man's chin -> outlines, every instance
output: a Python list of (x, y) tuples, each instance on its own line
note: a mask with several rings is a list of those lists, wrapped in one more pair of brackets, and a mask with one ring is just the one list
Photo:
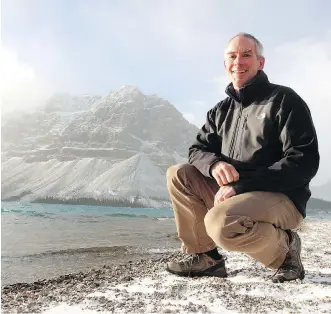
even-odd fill
[(237, 78), (232, 81), (233, 83), (233, 87), (234, 85), (235, 89), (239, 89), (243, 87), (250, 81), (252, 77), (246, 77), (244, 78)]
[(232, 82), (235, 89), (236, 90), (238, 90), (244, 86), (245, 86), (246, 82), (248, 82), (247, 78), (246, 80), (242, 81), (235, 80)]

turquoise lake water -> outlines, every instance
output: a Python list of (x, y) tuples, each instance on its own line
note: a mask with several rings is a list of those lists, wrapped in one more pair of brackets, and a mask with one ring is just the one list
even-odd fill
[(18, 282), (26, 282), (72, 272), (84, 271), (88, 269), (106, 264), (114, 264), (145, 257), (155, 253), (180, 248), (179, 242), (168, 235), (176, 233), (175, 223), (172, 209), (132, 208), (124, 208), (78, 205), (48, 204), (23, 204), (15, 202), (2, 202), (2, 284)]
[[(107, 264), (117, 264), (136, 259), (147, 258), (152, 254), (180, 248), (180, 242), (170, 235), (177, 233), (172, 209), (134, 208), (121, 208), (104, 206), (96, 206), (28, 203), (24, 204), (16, 202), (2, 202), (2, 226), (1, 230), (2, 240), (2, 285), (18, 282), (28, 282), (74, 272), (84, 271)], [(317, 211), (308, 210), (307, 220), (318, 220), (331, 219), (331, 211)]]

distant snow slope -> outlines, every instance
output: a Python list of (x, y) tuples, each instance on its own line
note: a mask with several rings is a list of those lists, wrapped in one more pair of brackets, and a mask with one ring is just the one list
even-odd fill
[[(138, 197), (144, 205), (153, 204), (158, 208), (168, 197), (165, 182), (165, 176), (157, 166), (144, 154), (137, 154), (131, 158), (114, 164), (107, 161), (94, 158), (84, 158), (79, 160), (67, 161), (59, 161), (55, 159), (43, 162), (26, 163), (23, 158), (12, 158), (3, 164), (4, 171), (2, 173), (2, 199), (6, 199), (14, 196), (27, 195), (22, 198), (26, 201), (32, 201), (39, 198), (52, 197), (65, 200), (90, 197), (89, 198), (106, 200), (115, 198), (120, 199), (122, 198), (131, 200)], [(156, 198), (161, 200), (159, 201), (148, 202), (148, 198)]]
[(113, 167), (96, 178), (86, 187), (86, 192), (90, 194), (96, 193), (96, 195), (104, 195), (108, 194), (113, 195), (118, 195), (126, 197), (132, 197), (139, 196), (147, 198), (150, 197), (168, 199), (168, 194), (166, 188), (165, 176), (144, 153), (140, 153), (126, 160), (120, 162), (113, 165)]

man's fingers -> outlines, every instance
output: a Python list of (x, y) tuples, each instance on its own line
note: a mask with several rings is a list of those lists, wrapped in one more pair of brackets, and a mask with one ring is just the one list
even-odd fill
[(226, 168), (224, 169), (224, 173), (226, 177), (228, 183), (230, 183), (234, 181), (234, 179), (231, 169), (231, 167)]
[(222, 202), (224, 200), (223, 197), (222, 193), (219, 193), (219, 192), (215, 195), (214, 202), (215, 205)]
[(239, 179), (239, 174), (235, 168), (233, 167), (231, 167), (231, 172), (234, 179), (234, 181), (238, 181)]
[(228, 184), (229, 183), (234, 182), (239, 180), (239, 174), (233, 165), (223, 162), (219, 162), (214, 166), (212, 171), (212, 175), (215, 179), (220, 187)]
[(220, 186), (224, 185), (222, 183), (222, 180), (220, 176), (220, 171), (216, 168), (218, 167), (214, 168), (212, 171), (212, 175), (213, 177), (217, 182), (219, 186)]
[(230, 190), (226, 192), (223, 196), (224, 199), (228, 199), (229, 198), (232, 196), (232, 192)]
[(222, 195), (221, 187), (216, 194), (215, 197), (215, 199), (218, 199), (223, 196)]
[(220, 187), (221, 186), (223, 185), (222, 182), (222, 181), (220, 177), (218, 174), (214, 174), (216, 175), (214, 177)]
[(227, 177), (226, 179), (226, 175), (223, 170), (222, 172), (221, 170), (220, 174), (219, 174), (223, 185), (224, 185), (228, 184)]
[(228, 182), (231, 183), (229, 182), (234, 182), (239, 180), (239, 174), (236, 169), (231, 165), (229, 163), (227, 168), (225, 168), (227, 176)]
[(232, 186), (231, 188), (230, 188), (226, 191), (224, 195), (224, 199), (228, 199), (237, 194), (236, 193), (236, 192)]

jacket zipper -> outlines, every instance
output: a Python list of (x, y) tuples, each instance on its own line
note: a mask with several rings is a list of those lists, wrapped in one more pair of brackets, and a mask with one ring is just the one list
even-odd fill
[(242, 115), (242, 110), (243, 112), (242, 105), (241, 104), (240, 109), (239, 116), (236, 122), (235, 129), (231, 142), (230, 146), (229, 157), (232, 158), (233, 158), (234, 152), (234, 147), (236, 142), (236, 138), (238, 131), (238, 126), (240, 125), (239, 121), (240, 122)]
[(242, 154), (243, 140), (245, 129), (246, 131), (247, 123), (248, 115), (246, 115), (245, 114), (244, 119), (242, 126), (242, 131), (240, 135), (239, 141), (238, 156), (237, 156), (239, 159)]

